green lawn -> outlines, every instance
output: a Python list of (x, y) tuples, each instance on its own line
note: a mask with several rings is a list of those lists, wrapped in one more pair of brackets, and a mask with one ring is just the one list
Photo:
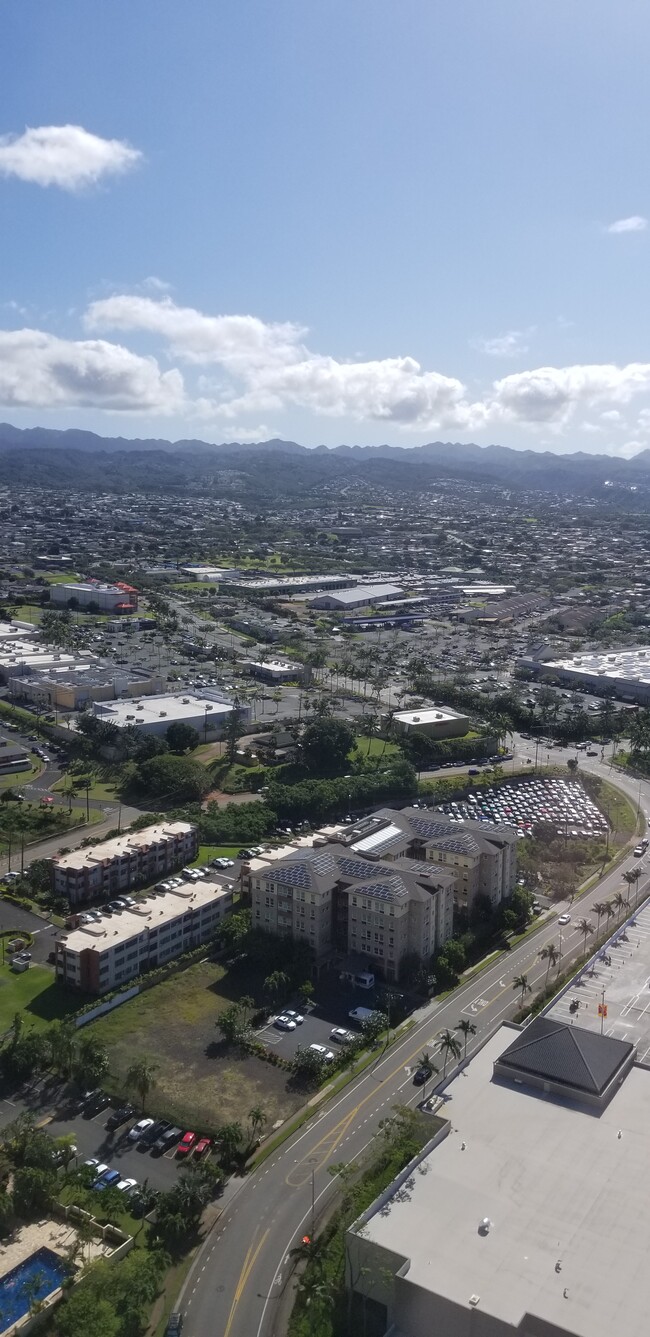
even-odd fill
[(56, 1019), (77, 1011), (84, 1000), (82, 995), (67, 992), (56, 982), (53, 971), (44, 966), (34, 965), (21, 974), (14, 974), (7, 965), (0, 965), (0, 1035), (8, 1030), (17, 1011), (23, 1012), (26, 1025), (40, 1029)]
[(386, 741), (380, 737), (372, 736), (369, 739), (362, 735), (356, 735), (356, 748), (363, 757), (368, 756), (375, 757), (388, 756), (397, 754), (400, 750), (396, 744), (391, 741)]
[(203, 866), (210, 863), (213, 859), (219, 857), (236, 858), (238, 851), (243, 846), (237, 845), (225, 845), (221, 846), (209, 845), (200, 845), (197, 858), (188, 866), (193, 867)]
[[(93, 777), (93, 782), (88, 792), (90, 800), (116, 800), (118, 796), (119, 782), (108, 782)], [(77, 784), (70, 785), (70, 777), (62, 777), (52, 788), (53, 792), (65, 795), (71, 787), (77, 791), (77, 799), (82, 801), (82, 807), (85, 802), (86, 791), (84, 786)]]

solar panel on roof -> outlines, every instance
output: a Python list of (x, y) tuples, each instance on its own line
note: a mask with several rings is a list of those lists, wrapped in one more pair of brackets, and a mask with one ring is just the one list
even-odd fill
[[(339, 868), (344, 875), (350, 877), (364, 879), (368, 876), (371, 870), (367, 861), (358, 859), (356, 860), (349, 858), (340, 858), (337, 860)], [(387, 869), (377, 868), (373, 867), (372, 870), (373, 875), (389, 876), (391, 872)]]

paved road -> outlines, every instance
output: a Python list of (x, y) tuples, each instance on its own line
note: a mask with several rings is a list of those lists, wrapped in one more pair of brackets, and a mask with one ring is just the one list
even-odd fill
[[(416, 1025), (409, 1035), (347, 1089), (235, 1190), (220, 1220), (204, 1244), (189, 1275), (180, 1304), (186, 1315), (184, 1333), (189, 1337), (210, 1337), (217, 1331), (224, 1337), (271, 1337), (279, 1301), (291, 1273), (290, 1251), (311, 1227), (312, 1182), (317, 1217), (336, 1189), (328, 1169), (334, 1162), (355, 1160), (377, 1135), (379, 1123), (397, 1102), (411, 1104), (422, 1098), (422, 1090), (412, 1086), (412, 1071), (423, 1049), (434, 1047), (439, 1032), (467, 1016), (478, 1029), (467, 1050), (470, 1055), (519, 1005), (512, 978), (525, 972), (532, 987), (541, 985), (546, 970), (538, 955), (544, 944), (560, 942), (560, 930), (554, 921), (544, 924), (522, 944), (443, 1003), (432, 1003), (415, 1015)], [(623, 886), (621, 872), (636, 862), (629, 858), (580, 901), (573, 920), (588, 914), (595, 900), (610, 896)], [(619, 777), (616, 782), (647, 810), (650, 802), (650, 784)], [(561, 947), (565, 960), (580, 953), (583, 937), (571, 924), (564, 929)], [(580, 764), (598, 773), (609, 774), (608, 767), (596, 759)], [(643, 878), (638, 885), (639, 900), (650, 892), (650, 878)]]
[[(105, 803), (100, 805), (107, 814), (105, 819), (95, 824), (76, 827), (71, 831), (62, 831), (55, 836), (34, 844), (25, 845), (25, 864), (35, 859), (46, 858), (56, 855), (61, 847), (76, 848), (84, 838), (92, 836), (94, 840), (101, 840), (109, 830), (115, 829), (118, 823), (118, 806)], [(121, 811), (121, 824), (123, 832), (141, 814), (142, 810), (123, 805)], [(20, 867), (20, 850), (13, 850), (11, 865), (14, 869)], [(6, 854), (0, 856), (0, 873), (7, 871), (9, 867), (9, 861)]]

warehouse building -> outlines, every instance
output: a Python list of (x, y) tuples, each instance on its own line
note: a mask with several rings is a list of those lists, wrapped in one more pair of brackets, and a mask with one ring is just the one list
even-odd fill
[(9, 679), (8, 686), (13, 696), (40, 707), (69, 711), (84, 709), (95, 701), (129, 698), (160, 692), (164, 685), (162, 678), (138, 669), (86, 662), (62, 667), (54, 666), (35, 673)]
[(33, 675), (35, 671), (50, 670), (64, 667), (68, 670), (75, 668), (79, 663), (96, 662), (96, 656), (84, 651), (75, 655), (33, 642), (12, 640), (0, 645), (0, 683), (7, 683), (10, 679)]
[(538, 1017), (522, 1031), (505, 1023), (447, 1085), (445, 1099), (427, 1103), (441, 1117), (429, 1144), (349, 1230), (346, 1243), (348, 1283), (373, 1318), (373, 1332), (402, 1337), (606, 1337), (646, 1337), (650, 1302), (650, 1162), (646, 1154), (650, 1070), (635, 1063), (635, 1046), (627, 1040)]
[(65, 896), (72, 907), (109, 899), (133, 888), (151, 883), (193, 861), (198, 851), (198, 829), (190, 823), (176, 821), (147, 827), (88, 847), (79, 848), (54, 858), (52, 862), (52, 889), (58, 895)]
[(301, 575), (266, 577), (246, 579), (228, 579), (225, 583), (224, 593), (259, 596), (290, 595), (316, 590), (331, 590), (345, 587), (349, 584), (350, 576), (328, 574), (326, 575)]
[(396, 586), (387, 584), (370, 585), (339, 589), (336, 592), (321, 594), (308, 600), (310, 608), (319, 609), (345, 610), (373, 605), (389, 600), (401, 598), (403, 590)]
[(170, 891), (156, 892), (138, 900), (130, 909), (79, 927), (60, 936), (55, 943), (55, 967), (57, 979), (68, 986), (90, 994), (102, 994), (124, 985), (141, 974), (193, 949), (213, 937), (224, 917), (232, 911), (233, 887), (206, 881), (188, 881)]
[(250, 706), (237, 706), (206, 689), (201, 695), (189, 694), (169, 694), (148, 696), (146, 700), (93, 701), (93, 712), (103, 720), (120, 728), (134, 726), (146, 733), (164, 736), (171, 723), (182, 722), (191, 726), (199, 733), (202, 742), (212, 741), (223, 737), (233, 710), (237, 709), (242, 724), (246, 725), (250, 717)]
[(548, 647), (543, 647), (541, 653), (533, 651), (517, 660), (517, 667), (538, 674), (548, 674), (569, 686), (586, 688), (600, 694), (615, 694), (619, 699), (646, 705), (650, 704), (650, 646), (641, 646), (612, 651), (585, 651), (570, 657), (556, 657)]
[(469, 729), (469, 718), (448, 708), (435, 706), (437, 707), (424, 707), (416, 711), (395, 713), (392, 718), (396, 732), (409, 735), (418, 734), (432, 738), (440, 739), (465, 736)]
[(73, 606), (83, 610), (94, 606), (100, 612), (127, 614), (137, 611), (138, 603), (138, 593), (135, 588), (122, 582), (113, 585), (95, 581), (55, 583), (50, 586), (50, 603), (68, 607), (73, 600)]

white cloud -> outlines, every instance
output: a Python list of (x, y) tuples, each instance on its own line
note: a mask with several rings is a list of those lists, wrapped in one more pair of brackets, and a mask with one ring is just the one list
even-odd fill
[(644, 216), (634, 215), (629, 217), (623, 218), (615, 221), (606, 227), (607, 233), (616, 235), (619, 234), (641, 232), (646, 230), (648, 226), (648, 221)]
[(546, 367), (514, 374), (494, 383), (493, 392), (485, 407), (490, 421), (504, 421), (538, 424), (566, 425), (577, 408), (584, 409), (603, 403), (626, 404), (636, 395), (650, 392), (650, 364), (633, 363), (622, 367), (609, 364), (579, 365), (563, 368)]
[(479, 351), (491, 356), (508, 358), (517, 356), (528, 351), (528, 345), (527, 341), (534, 332), (534, 326), (526, 330), (511, 330), (502, 335), (486, 338), (478, 338), (471, 341), (472, 346)]
[(460, 381), (435, 372), (425, 372), (413, 358), (401, 357), (362, 362), (345, 362), (310, 352), (302, 340), (306, 329), (294, 323), (266, 323), (253, 316), (207, 316), (192, 308), (180, 308), (169, 298), (157, 302), (140, 296), (119, 295), (92, 303), (85, 318), (89, 329), (140, 330), (160, 335), (167, 340), (174, 355), (194, 364), (217, 365), (243, 383), (243, 393), (233, 396), (232, 387), (226, 387), (216, 410), (223, 416), (237, 416), (243, 412), (268, 412), (293, 404), (327, 416), (390, 421), (402, 426), (434, 426), (444, 422), (461, 426), (466, 420), (463, 403), (464, 387)]
[(7, 135), (0, 137), (0, 175), (17, 177), (24, 181), (45, 187), (53, 186), (72, 191), (93, 185), (106, 176), (122, 174), (136, 166), (142, 159), (142, 153), (124, 141), (103, 139), (76, 125), (30, 127), (21, 135)]
[(122, 346), (101, 340), (69, 341), (32, 328), (0, 332), (0, 404), (7, 407), (32, 408), (89, 407), (107, 410), (167, 414), (182, 408), (184, 400), (182, 375), (176, 370), (161, 373), (155, 358), (138, 356)]

